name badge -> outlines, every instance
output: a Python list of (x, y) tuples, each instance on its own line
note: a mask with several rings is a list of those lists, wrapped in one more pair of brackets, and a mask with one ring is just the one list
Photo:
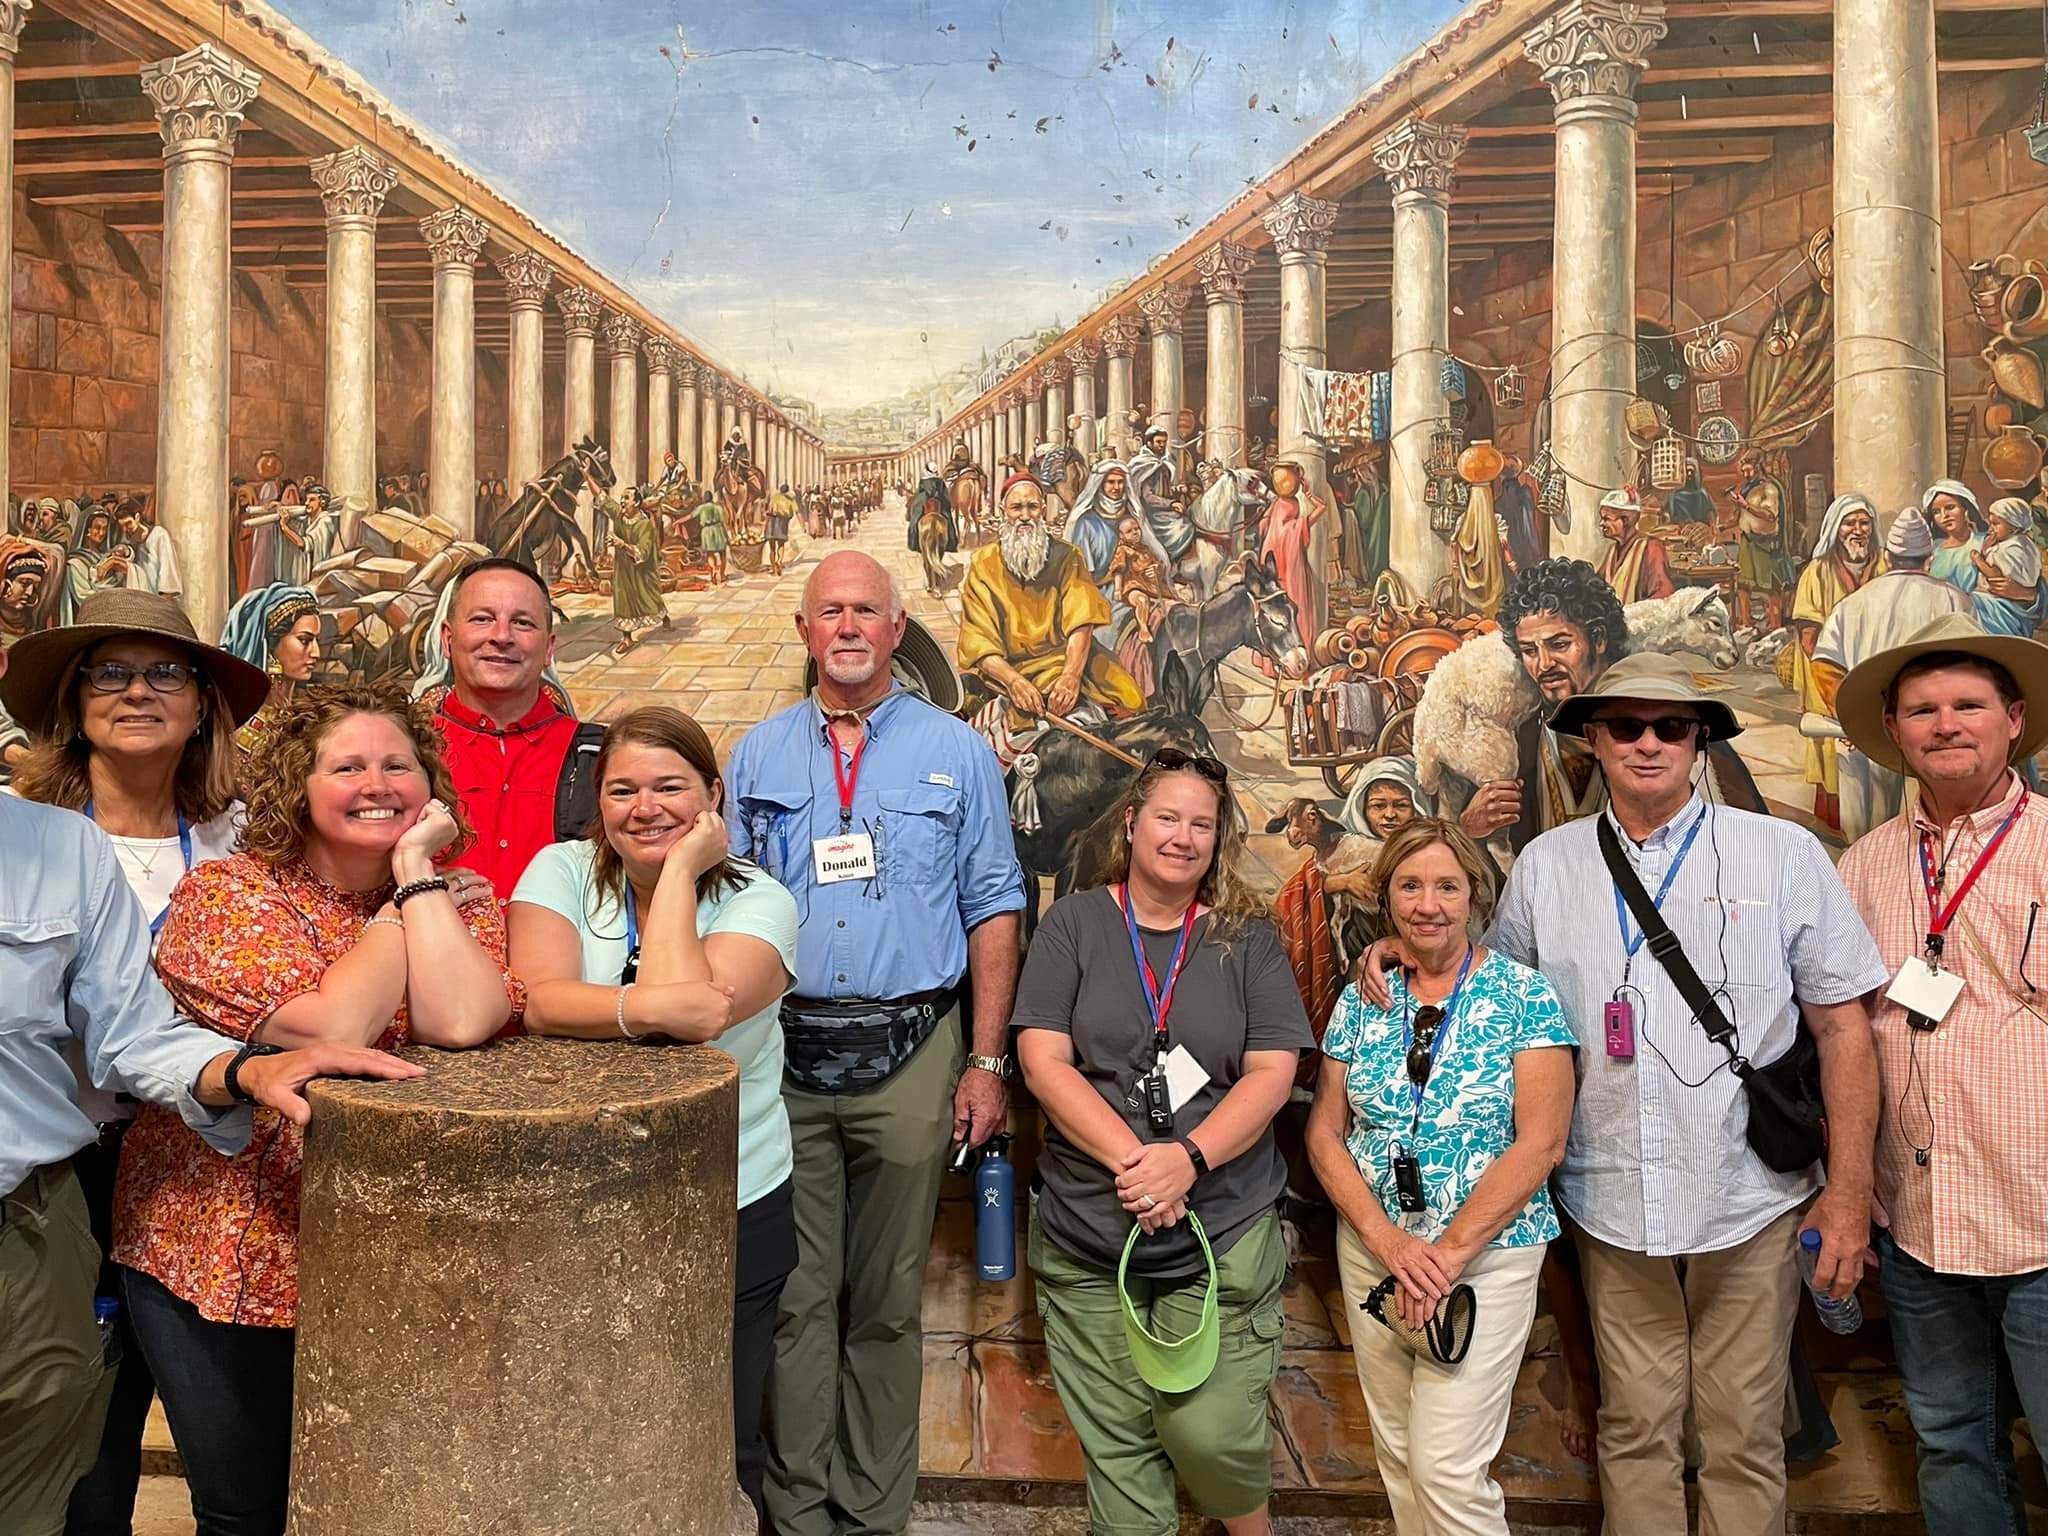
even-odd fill
[(1887, 999), (1914, 1013), (1936, 1022), (1943, 1019), (1961, 993), (1964, 983), (1963, 977), (1953, 971), (1931, 969), (1924, 957), (1914, 956), (1904, 964), (1886, 994)]
[(864, 832), (850, 832), (812, 840), (815, 878), (820, 885), (873, 878), (877, 872), (872, 837)]
[(1164, 1067), (1168, 1088), (1170, 1107), (1177, 1114), (1201, 1089), (1211, 1083), (1210, 1075), (1183, 1045), (1176, 1044), (1165, 1058)]

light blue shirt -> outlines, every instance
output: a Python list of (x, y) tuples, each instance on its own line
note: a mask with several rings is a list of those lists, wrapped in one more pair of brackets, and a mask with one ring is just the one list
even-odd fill
[(866, 717), (866, 738), (854, 794), (852, 829), (875, 838), (878, 878), (817, 883), (811, 843), (840, 832), (839, 798), (831, 754), (838, 752), (843, 772), (852, 761), (829, 737), (825, 715), (813, 696), (789, 707), (750, 730), (733, 751), (726, 774), (731, 852), (760, 864), (793, 894), (800, 917), (796, 995), (817, 1000), (889, 1000), (956, 986), (967, 969), (967, 932), (992, 917), (1024, 907), (1023, 875), (1015, 851), (1000, 771), (989, 745), (968, 726), (899, 686)]
[[(782, 1093), (784, 1058), (778, 999), (747, 1019), (735, 1023), (710, 1045), (733, 1057), (739, 1066), (738, 1205), (742, 1208), (777, 1189), (792, 1176), (792, 1143)], [(544, 847), (529, 864), (510, 899), (554, 911), (576, 927), (581, 943), (583, 981), (615, 987), (629, 955), (624, 910), (598, 895), (592, 880), (597, 845), (585, 838)], [(786, 977), (794, 974), (797, 944), (797, 909), (787, 890), (757, 870), (743, 866), (742, 873), (751, 877), (743, 887), (697, 903), (697, 929), (700, 939), (718, 933), (747, 935), (769, 944), (780, 957)]]
[[(1554, 1186), (1566, 1210), (1591, 1235), (1611, 1245), (1656, 1257), (1720, 1251), (1747, 1240), (1816, 1191), (1819, 1169), (1784, 1175), (1768, 1169), (1747, 1145), (1747, 1094), (1645, 944), (1625, 969), (1636, 1031), (1633, 1059), (1606, 1054), (1603, 1009), (1625, 980), (1624, 947), (1609, 877), (1596, 840), (1599, 817), (1585, 817), (1538, 836), (1515, 862), (1486, 942), (1548, 977), (1580, 1042), (1578, 1094), (1568, 1146)], [(1760, 1066), (1782, 1057), (1795, 1040), (1799, 1004), (1833, 1005), (1859, 998), (1890, 979), (1878, 949), (1817, 839), (1791, 823), (1716, 805), (1659, 909), (1705, 985), (1719, 995), (1743, 1054)], [(1696, 795), (1638, 848), (1623, 834), (1622, 845), (1654, 897), (1703, 803)]]
[[(1438, 1051), (1418, 1106), (1405, 1065), (1415, 1004), (1399, 971), (1390, 974), (1391, 1008), (1366, 1004), (1353, 986), (1346, 987), (1321, 1044), (1325, 1057), (1346, 1065), (1346, 1090), (1353, 1121), (1347, 1147), (1388, 1217), (1430, 1243), (1439, 1240), (1484, 1174), (1514, 1142), (1515, 1057), (1525, 1050), (1578, 1045), (1554, 990), (1541, 974), (1491, 950), (1459, 989), (1455, 1012), (1438, 1035)], [(1547, 1187), (1540, 1184), (1523, 1209), (1490, 1242), (1491, 1247), (1522, 1247), (1545, 1243), (1560, 1235)], [(1406, 1219), (1400, 1212), (1392, 1162), (1396, 1143), (1417, 1161), (1427, 1209)]]
[(239, 1043), (178, 1018), (152, 967), (150, 930), (105, 834), (75, 813), (0, 795), (0, 1030), (0, 1197), (13, 1191), (33, 1170), (65, 1160), (95, 1139), (97, 1128), (77, 1104), (77, 1084), (65, 1050), (80, 1040), (92, 1082), (176, 1110), (215, 1150), (231, 1156), (248, 1142), (252, 1119), (247, 1108), (218, 1110), (199, 1104), (191, 1092), (206, 1064)]

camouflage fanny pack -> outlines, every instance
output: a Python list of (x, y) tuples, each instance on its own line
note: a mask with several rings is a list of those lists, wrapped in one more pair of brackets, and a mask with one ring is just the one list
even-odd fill
[(858, 1001), (840, 1004), (811, 999), (787, 998), (780, 1009), (784, 1032), (786, 1077), (798, 1089), (824, 1095), (868, 1092), (884, 1083), (908, 1062), (954, 1004), (952, 992), (946, 991), (890, 1002)]

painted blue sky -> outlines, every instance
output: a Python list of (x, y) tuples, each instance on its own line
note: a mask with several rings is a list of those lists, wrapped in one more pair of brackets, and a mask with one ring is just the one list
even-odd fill
[(286, 14), (568, 242), (758, 386), (797, 392), (827, 406), (855, 406), (935, 379), (1011, 336), (1081, 315), (1105, 289), (1137, 274), (1348, 105), (1458, 8), (1451, 0), (854, 0), (838, 4), (777, 0), (278, 0)]

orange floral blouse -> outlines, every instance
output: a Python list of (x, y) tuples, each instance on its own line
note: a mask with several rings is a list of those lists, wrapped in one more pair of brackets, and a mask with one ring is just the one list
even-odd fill
[[(123, 1144), (115, 1195), (113, 1259), (150, 1274), (212, 1321), (295, 1327), (303, 1133), (271, 1109), (256, 1109), (252, 1141), (233, 1159), (216, 1154), (172, 1112), (145, 1104)], [(349, 893), (320, 880), (303, 861), (276, 870), (246, 852), (196, 866), (177, 887), (156, 949), (156, 966), (181, 1013), (226, 1036), (244, 1040), (280, 1007), (317, 989), (326, 969), (353, 948), (389, 892)], [(498, 903), (483, 900), (463, 912), (477, 942), (502, 966), (507, 935)], [(408, 1025), (403, 1001), (397, 1016), (375, 1045), (388, 1051), (407, 1043)], [(507, 971), (504, 982), (517, 1015), (524, 1003), (524, 987)]]

